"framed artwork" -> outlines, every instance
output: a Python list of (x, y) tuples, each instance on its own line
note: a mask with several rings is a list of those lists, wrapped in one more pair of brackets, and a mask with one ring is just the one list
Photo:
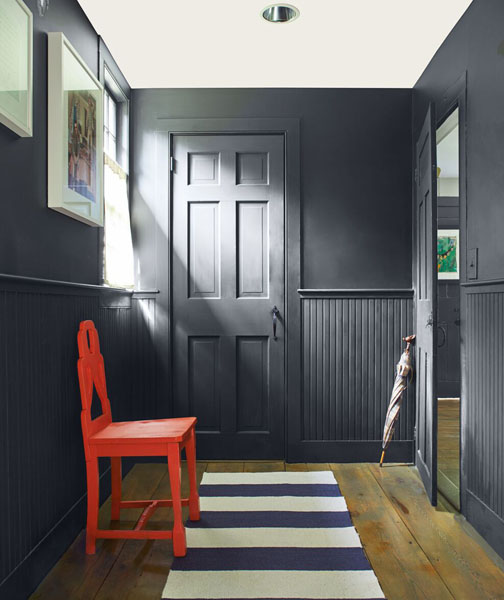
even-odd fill
[(437, 255), (438, 279), (460, 279), (459, 244), (459, 230), (438, 230), (437, 245)]
[(104, 205), (103, 200), (103, 87), (95, 76), (62, 33), (48, 33), (48, 206), (53, 209), (89, 225), (96, 226), (103, 226)]
[(33, 75), (33, 16), (31, 12), (22, 0), (0, 0), (0, 122), (22, 137), (32, 137)]

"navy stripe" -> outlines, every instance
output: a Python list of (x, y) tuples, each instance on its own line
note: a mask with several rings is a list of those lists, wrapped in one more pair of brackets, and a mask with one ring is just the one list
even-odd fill
[(200, 486), (199, 491), (201, 497), (244, 497), (267, 496), (281, 496), (340, 497), (341, 493), (337, 484), (231, 484), (222, 484), (208, 485), (204, 484)]
[(232, 528), (275, 527), (298, 528), (324, 528), (347, 527), (353, 526), (348, 511), (334, 512), (258, 511), (202, 511), (200, 521), (187, 521), (186, 526), (190, 528)]
[(271, 570), (324, 571), (367, 570), (371, 568), (362, 548), (324, 548), (261, 547), (257, 548), (189, 548), (186, 557), (173, 559), (172, 571), (213, 571), (236, 570)]

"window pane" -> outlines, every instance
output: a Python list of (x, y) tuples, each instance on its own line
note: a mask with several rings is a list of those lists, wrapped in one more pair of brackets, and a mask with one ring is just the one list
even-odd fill
[(104, 170), (105, 194), (105, 282), (109, 285), (116, 287), (134, 287), (133, 252), (127, 190), (127, 181), (125, 173), (116, 165), (112, 167), (112, 163), (106, 161)]
[(117, 109), (115, 101), (110, 97), (109, 106), (109, 121), (108, 128), (112, 134), (115, 139), (117, 130)]
[(115, 137), (113, 136), (111, 132), (108, 133), (109, 139), (109, 149), (108, 153), (111, 159), (112, 158), (115, 162), (117, 159), (117, 141)]
[(105, 91), (104, 110), (104, 126), (107, 130), (109, 127), (109, 95), (107, 91)]
[(104, 120), (104, 150), (106, 154), (114, 160), (117, 160), (117, 119), (118, 115), (117, 104), (109, 92), (106, 89), (104, 95), (105, 99)]

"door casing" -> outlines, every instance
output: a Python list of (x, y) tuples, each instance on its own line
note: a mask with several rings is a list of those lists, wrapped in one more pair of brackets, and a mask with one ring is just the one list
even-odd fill
[[(172, 246), (171, 241), (172, 219), (172, 180), (170, 168), (174, 135), (240, 135), (279, 134), (284, 136), (285, 157), (284, 207), (285, 271), (285, 376), (284, 386), (285, 426), (285, 444), (284, 457), (288, 460), (289, 439), (296, 432), (289, 405), (300, 402), (301, 376), (300, 368), (301, 360), (300, 352), (301, 326), (300, 300), (298, 292), (301, 287), (301, 221), (300, 198), (300, 122), (298, 118), (217, 118), (213, 119), (196, 118), (192, 119), (159, 119), (156, 134), (156, 195), (159, 208), (156, 217), (162, 224), (156, 242), (158, 262), (158, 285), (161, 293), (166, 294), (165, 319), (161, 318), (160, 337), (161, 348), (165, 339), (164, 353), (173, 374), (172, 306)], [(169, 389), (171, 398), (173, 398), (173, 377), (165, 377), (165, 389)], [(160, 269), (162, 253), (170, 258), (165, 268)], [(172, 400), (170, 410), (173, 415)]]

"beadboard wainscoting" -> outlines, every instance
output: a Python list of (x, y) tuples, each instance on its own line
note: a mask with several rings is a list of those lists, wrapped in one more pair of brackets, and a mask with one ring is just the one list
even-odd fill
[(461, 416), (462, 448), (462, 510), (468, 519), (500, 554), (504, 557), (504, 439), (503, 435), (504, 419), (504, 350), (503, 346), (504, 332), (504, 281), (494, 285), (482, 282), (475, 285), (465, 284), (462, 288), (462, 301), (465, 306), (467, 324), (463, 344), (463, 370)]
[[(85, 524), (86, 475), (80, 421), (80, 400), (76, 364), (78, 359), (76, 337), (80, 320), (93, 319), (98, 329), (107, 372), (108, 391), (115, 420), (154, 417), (157, 412), (157, 361), (152, 338), (156, 317), (156, 294), (140, 294), (91, 286), (16, 277), (0, 276), (0, 479), (3, 483), (0, 498), (0, 598), (26, 598), (72, 541)], [(109, 493), (109, 478), (104, 476), (102, 485), (104, 496)], [(106, 476), (109, 466), (108, 461), (103, 461), (101, 472)]]
[[(299, 441), (288, 457), (295, 458), (303, 454), (306, 460), (330, 460), (334, 462), (378, 461), (384, 421), (395, 375), (395, 368), (404, 347), (402, 337), (412, 333), (413, 295), (412, 290), (300, 290), (302, 322), (301, 349), (302, 390), (299, 414)], [(414, 386), (410, 386), (405, 397), (394, 439), (388, 454), (389, 459), (411, 461), (413, 454), (413, 436), (415, 413)]]

